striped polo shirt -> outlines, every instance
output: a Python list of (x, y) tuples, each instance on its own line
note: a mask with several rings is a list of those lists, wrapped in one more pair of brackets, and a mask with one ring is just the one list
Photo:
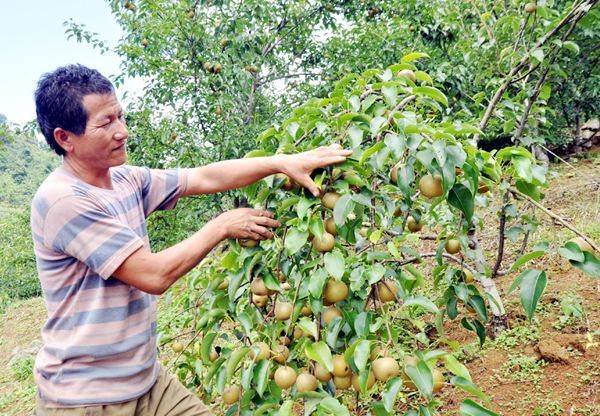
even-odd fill
[(49, 175), (37, 192), (32, 202), (31, 225), (38, 271), (49, 317), (41, 332), (45, 344), (38, 354), (33, 371), (41, 399), (47, 408), (76, 407), (120, 403), (140, 397), (154, 385), (158, 371), (156, 349), (156, 297), (141, 291), (111, 276), (126, 258), (141, 247), (150, 250), (145, 220), (154, 211), (174, 208), (188, 184), (185, 170), (154, 170), (139, 167), (123, 166), (111, 169), (113, 190), (101, 189), (83, 182), (62, 167)]

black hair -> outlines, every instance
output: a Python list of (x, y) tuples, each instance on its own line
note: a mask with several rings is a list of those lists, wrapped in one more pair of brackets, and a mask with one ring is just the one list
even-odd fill
[(65, 155), (64, 149), (58, 145), (54, 137), (54, 130), (59, 127), (78, 136), (84, 134), (89, 115), (83, 104), (84, 96), (92, 94), (111, 94), (115, 91), (111, 82), (97, 70), (91, 69), (79, 64), (71, 64), (57, 68), (53, 72), (44, 73), (38, 82), (35, 97), (37, 118), (38, 124), (49, 146), (59, 155)]

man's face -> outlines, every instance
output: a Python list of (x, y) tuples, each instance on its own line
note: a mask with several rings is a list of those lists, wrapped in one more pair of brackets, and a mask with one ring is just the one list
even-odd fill
[(73, 151), (68, 155), (87, 169), (102, 170), (121, 165), (127, 161), (126, 146), (126, 140), (129, 134), (124, 120), (123, 111), (114, 93), (110, 94), (91, 94), (84, 97), (83, 104), (89, 114), (84, 135), (73, 138)]

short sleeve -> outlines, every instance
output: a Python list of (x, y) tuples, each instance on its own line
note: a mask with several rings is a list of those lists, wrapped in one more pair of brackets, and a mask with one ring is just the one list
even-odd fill
[(143, 240), (132, 230), (119, 220), (111, 215), (91, 199), (78, 196), (71, 196), (58, 200), (46, 214), (43, 239), (45, 247), (50, 247), (57, 252), (64, 253), (84, 263), (103, 278), (108, 279), (117, 268), (134, 252), (144, 245)]
[(139, 168), (142, 176), (142, 195), (144, 211), (147, 218), (154, 211), (174, 209), (179, 199), (186, 189), (187, 185), (187, 173), (185, 169), (168, 169), (164, 170), (144, 168)]

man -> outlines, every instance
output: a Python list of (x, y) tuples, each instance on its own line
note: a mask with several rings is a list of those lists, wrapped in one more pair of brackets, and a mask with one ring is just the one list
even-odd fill
[(316, 168), (343, 161), (352, 151), (323, 148), (300, 154), (224, 161), (193, 169), (152, 170), (145, 168), (125, 166), (127, 130), (121, 108), (111, 83), (98, 72), (79, 65), (68, 65), (41, 76), (35, 95), (38, 123), (50, 147), (63, 157), (62, 166), (52, 173), (41, 186), (33, 199), (31, 223), (39, 274), (48, 311), (48, 320), (42, 331), (44, 345), (36, 360), (34, 375), (39, 391), (35, 414), (40, 415), (185, 415), (211, 415), (210, 411), (166, 371), (156, 358), (156, 294), (161, 294), (194, 267), (224, 238), (273, 239), (270, 228), (282, 226), (269, 212), (246, 208), (229, 211), (210, 221), (192, 236), (174, 246), (157, 253), (150, 252), (145, 220), (154, 210), (173, 209), (181, 197), (219, 192), (245, 186), (274, 173), (285, 173), (317, 195), (319, 191), (309, 175)]

